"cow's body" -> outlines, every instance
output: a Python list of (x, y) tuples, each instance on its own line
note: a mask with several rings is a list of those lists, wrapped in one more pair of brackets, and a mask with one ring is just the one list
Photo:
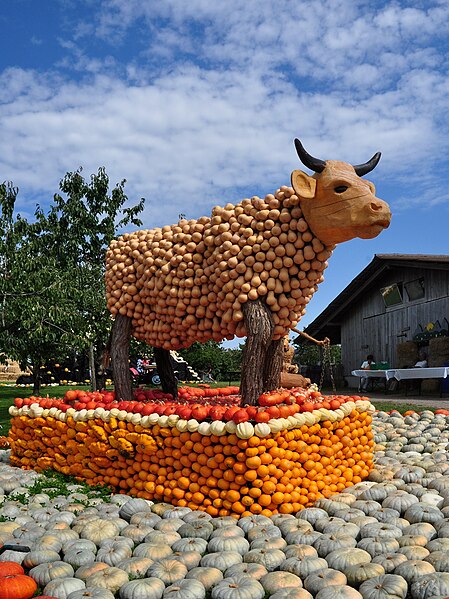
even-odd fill
[[(301, 160), (316, 172), (312, 177), (298, 170), (292, 173), (292, 187), (284, 186), (263, 199), (256, 197), (213, 209), (211, 217), (204, 217), (153, 230), (127, 234), (112, 242), (107, 255), (106, 281), (108, 307), (112, 314), (131, 320), (131, 330), (135, 337), (163, 350), (177, 349), (190, 346), (194, 342), (248, 336), (248, 356), (257, 323), (266, 317), (267, 332), (255, 345), (266, 347), (262, 353), (267, 364), (263, 367), (259, 387), (274, 384), (271, 376), (273, 358), (268, 347), (273, 343), (271, 352), (279, 353), (279, 341), (298, 323), (319, 283), (323, 280), (323, 273), (335, 244), (356, 237), (373, 238), (389, 224), (391, 215), (387, 204), (374, 196), (374, 185), (358, 176), (372, 170), (381, 155), (376, 155), (370, 163), (356, 167), (337, 161), (319, 161), (309, 156), (297, 141), (297, 147)], [(259, 306), (257, 317), (259, 321), (251, 323), (251, 311), (255, 305)]]
[[(324, 246), (308, 228), (292, 187), (284, 187), (264, 199), (253, 198), (227, 208), (215, 207), (210, 218), (180, 222), (169, 227), (127, 234), (112, 243), (108, 253), (106, 281), (109, 307), (113, 313), (120, 313), (132, 318), (133, 335), (153, 346), (174, 349), (190, 346), (195, 341), (204, 342), (211, 339), (218, 341), (247, 335), (242, 309), (244, 302), (263, 298), (271, 308), (275, 325), (274, 339), (279, 339), (298, 323), (310, 298), (323, 278), (322, 274), (334, 246)], [(195, 233), (195, 248), (191, 253), (185, 250)], [(123, 283), (118, 294), (113, 292), (118, 279)], [(123, 270), (114, 269), (116, 262), (123, 264), (130, 262)], [(236, 232), (230, 231), (234, 223), (240, 225)], [(179, 238), (182, 233), (188, 237), (179, 244)], [(225, 222), (213, 224), (217, 216)]]

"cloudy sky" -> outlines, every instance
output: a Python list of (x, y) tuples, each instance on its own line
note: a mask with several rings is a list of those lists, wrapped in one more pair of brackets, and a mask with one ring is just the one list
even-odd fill
[(175, 222), (181, 212), (191, 219), (209, 213), (212, 206), (254, 195), (264, 195), (289, 182), (291, 171), (300, 166), (292, 143), (299, 136), (310, 153), (324, 159), (340, 159), (356, 164), (366, 161), (377, 151), (382, 151), (382, 161), (369, 177), (377, 186), (377, 195), (389, 202), (393, 213), (392, 226), (375, 240), (356, 240), (337, 246), (322, 284), (300, 325), (307, 326), (370, 261), (375, 253), (448, 253), (449, 211), (448, 153), (449, 141), (449, 89), (448, 66), (449, 3), (443, 0), (228, 0), (14, 0), (0, 5), (0, 180), (12, 180), (20, 189), (18, 208), (23, 215), (32, 216), (36, 202), (47, 205), (64, 174), (81, 166), (86, 176), (105, 166), (113, 184), (125, 177), (130, 201), (145, 197), (144, 229)]

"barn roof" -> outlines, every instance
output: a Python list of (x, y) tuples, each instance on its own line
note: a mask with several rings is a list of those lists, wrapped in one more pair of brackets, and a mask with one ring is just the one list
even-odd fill
[[(395, 266), (417, 268), (422, 267), (424, 263), (427, 269), (449, 270), (449, 255), (407, 254), (376, 254), (373, 259), (325, 309), (310, 325), (304, 329), (310, 336), (320, 338), (329, 337), (334, 345), (341, 342), (341, 317), (349, 305), (357, 301), (358, 297), (364, 294), (367, 288), (380, 278), (387, 269)], [(303, 337), (299, 336), (293, 341), (300, 344), (305, 341)]]

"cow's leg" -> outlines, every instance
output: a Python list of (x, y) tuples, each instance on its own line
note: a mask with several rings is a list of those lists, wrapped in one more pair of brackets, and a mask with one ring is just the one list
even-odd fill
[(280, 387), (281, 381), (281, 374), (283, 362), (284, 346), (283, 338), (271, 341), (267, 349), (264, 366), (263, 379), (263, 392), (271, 391)]
[(114, 383), (115, 395), (118, 400), (128, 400), (132, 399), (132, 383), (129, 365), (129, 351), (131, 331), (131, 318), (118, 313), (112, 326), (111, 341), (111, 357)]
[(242, 370), (240, 391), (242, 399), (242, 405), (256, 405), (258, 398), (263, 391), (264, 383), (264, 368), (266, 352), (272, 338), (274, 327), (272, 316), (267, 306), (259, 300), (245, 302), (243, 308), (244, 320), (247, 332), (247, 338), (244, 351), (242, 363)]
[(178, 396), (177, 382), (170, 356), (170, 351), (160, 348), (154, 348), (154, 356), (159, 376), (160, 376), (162, 389), (165, 393), (170, 393), (175, 398), (179, 397)]

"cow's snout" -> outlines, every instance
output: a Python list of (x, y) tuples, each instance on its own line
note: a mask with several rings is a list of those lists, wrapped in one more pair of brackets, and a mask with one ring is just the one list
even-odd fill
[(370, 206), (371, 209), (376, 212), (381, 211), (384, 209), (385, 205), (379, 201), (371, 201)]

